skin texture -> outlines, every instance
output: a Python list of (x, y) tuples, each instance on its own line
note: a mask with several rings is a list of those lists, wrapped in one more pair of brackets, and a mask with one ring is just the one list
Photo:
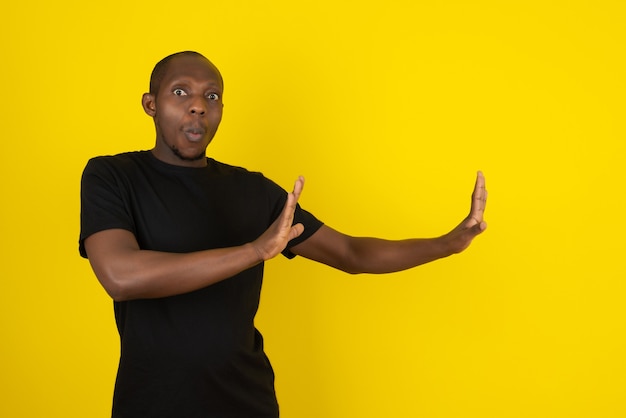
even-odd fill
[[(284, 249), (289, 241), (304, 232), (301, 224), (292, 225), (296, 204), (304, 187), (304, 177), (298, 177), (280, 215), (270, 227), (254, 241), (241, 246), (201, 251), (183, 254), (141, 250), (134, 236), (128, 230), (110, 229), (93, 234), (85, 240), (85, 248), (96, 276), (110, 296), (117, 301), (145, 298), (157, 298), (190, 292), (226, 279), (261, 262), (272, 259)], [(143, 94), (142, 104), (145, 112), (154, 119), (156, 134), (155, 147), (151, 150), (157, 158), (167, 163), (181, 166), (198, 167), (206, 165), (205, 152), (217, 130), (222, 116), (222, 79), (217, 68), (202, 56), (181, 54), (170, 60), (156, 94)], [(483, 218), (487, 197), (484, 175), (478, 172), (468, 216), (447, 234), (436, 238), (396, 240), (349, 236), (325, 225), (309, 238), (291, 249), (293, 253), (350, 273), (385, 273), (407, 269), (460, 252), (467, 248), (475, 237), (487, 228)]]
[(291, 249), (293, 253), (325, 264), (349, 273), (386, 273), (404, 270), (460, 252), (466, 249), (475, 237), (486, 229), (487, 225), (483, 218), (487, 197), (487, 192), (485, 186), (485, 179), (482, 172), (478, 172), (472, 196), (470, 211), (466, 218), (447, 234), (436, 238), (421, 238), (391, 241), (378, 238), (352, 237), (337, 231), (325, 225), (308, 239)]
[(206, 58), (190, 55), (180, 55), (170, 61), (160, 82), (157, 94), (145, 93), (142, 98), (142, 105), (146, 113), (153, 118), (156, 130), (156, 144), (152, 151), (156, 157), (170, 164), (199, 167), (206, 166), (205, 151), (215, 134), (221, 121), (223, 106), (222, 98), (223, 92), (223, 83), (218, 71)]

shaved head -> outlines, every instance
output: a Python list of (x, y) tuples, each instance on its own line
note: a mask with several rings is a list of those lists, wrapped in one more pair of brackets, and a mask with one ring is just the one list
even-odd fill
[(158, 95), (161, 82), (166, 74), (169, 63), (175, 58), (185, 56), (194, 56), (206, 60), (215, 70), (219, 76), (223, 87), (223, 80), (219, 71), (216, 66), (200, 53), (193, 51), (181, 51), (183, 52), (178, 52), (165, 57), (156, 64), (151, 74), (150, 80), (149, 93), (155, 97)]

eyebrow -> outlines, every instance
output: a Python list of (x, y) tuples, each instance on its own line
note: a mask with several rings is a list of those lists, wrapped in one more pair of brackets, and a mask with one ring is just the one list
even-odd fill
[[(191, 78), (187, 77), (183, 77), (179, 78), (173, 79), (166, 84), (170, 86), (177, 85), (181, 85), (202, 84), (202, 82), (199, 83), (195, 80)], [(218, 81), (209, 81), (209, 82), (205, 84), (207, 88), (217, 88), (221, 90), (224, 87), (222, 87), (220, 82)]]

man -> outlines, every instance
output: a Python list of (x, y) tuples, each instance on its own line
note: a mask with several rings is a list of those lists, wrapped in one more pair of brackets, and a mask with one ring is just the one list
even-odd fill
[(299, 255), (350, 273), (385, 273), (409, 268), (463, 251), (486, 227), (483, 216), (487, 196), (483, 174), (478, 173), (469, 216), (449, 233), (439, 238), (392, 241), (348, 236), (325, 225), (297, 204), (305, 179), (298, 177), (290, 194), (259, 174), (208, 159), (204, 153), (216, 132), (222, 117), (223, 80), (217, 68), (201, 54), (188, 51), (170, 55), (156, 65), (150, 80), (150, 92), (143, 95), (143, 109), (155, 122), (156, 144), (150, 151), (141, 151), (91, 159), (82, 176), (80, 254), (88, 258), (99, 281), (113, 299), (116, 320), (121, 339), (121, 355), (113, 402), (113, 417), (278, 417), (272, 369), (263, 351), (263, 341), (253, 322), (259, 300), (264, 262), (281, 253), (288, 257)]

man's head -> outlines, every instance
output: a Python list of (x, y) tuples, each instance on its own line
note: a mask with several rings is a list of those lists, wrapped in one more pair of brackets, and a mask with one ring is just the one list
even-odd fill
[(143, 95), (142, 104), (145, 112), (154, 119), (156, 131), (156, 143), (153, 153), (158, 158), (171, 164), (187, 166), (202, 166), (206, 164), (206, 149), (216, 132), (222, 117), (222, 107), (223, 81), (218, 69), (207, 59), (197, 52), (185, 51), (168, 56), (159, 62), (153, 70), (150, 81), (150, 92)]
[(175, 58), (183, 56), (194, 56), (205, 60), (211, 64), (220, 77), (220, 80), (222, 80), (222, 88), (223, 86), (223, 80), (219, 71), (216, 66), (211, 63), (208, 59), (201, 54), (195, 51), (182, 51), (167, 56), (158, 62), (153, 69), (150, 79), (149, 89), (149, 93), (154, 95), (156, 97), (162, 80), (167, 70), (169, 62)]

